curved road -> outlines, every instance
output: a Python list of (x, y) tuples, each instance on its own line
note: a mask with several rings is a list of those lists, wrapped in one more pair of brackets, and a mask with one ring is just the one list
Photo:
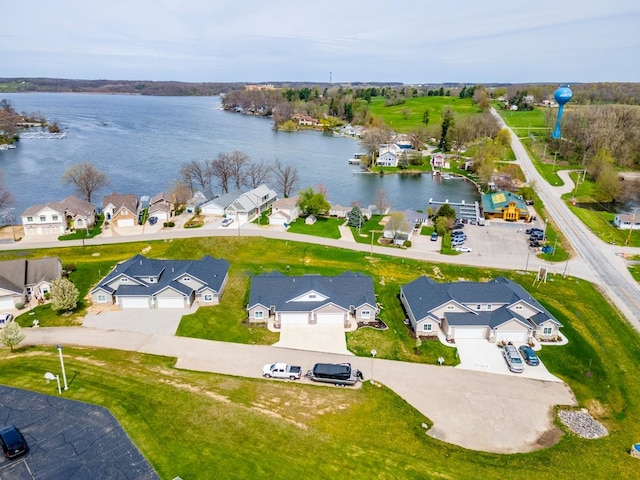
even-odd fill
[(639, 249), (635, 248), (619, 248), (606, 244), (590, 231), (570, 210), (566, 204), (561, 198), (561, 194), (567, 190), (562, 187), (554, 187), (549, 185), (536, 170), (523, 145), (513, 131), (508, 127), (496, 111), (491, 112), (498, 118), (502, 126), (509, 129), (512, 141), (511, 145), (518, 161), (528, 181), (534, 183), (537, 193), (544, 203), (548, 213), (579, 255), (590, 269), (603, 292), (628, 320), (633, 327), (640, 332), (640, 290), (629, 272), (621, 255), (625, 250), (629, 252), (638, 253)]

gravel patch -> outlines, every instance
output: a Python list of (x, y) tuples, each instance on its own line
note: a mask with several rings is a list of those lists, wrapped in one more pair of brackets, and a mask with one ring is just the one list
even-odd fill
[(559, 410), (559, 417), (562, 423), (570, 430), (581, 438), (594, 439), (600, 438), (608, 435), (608, 430), (591, 416), (585, 408), (581, 410)]

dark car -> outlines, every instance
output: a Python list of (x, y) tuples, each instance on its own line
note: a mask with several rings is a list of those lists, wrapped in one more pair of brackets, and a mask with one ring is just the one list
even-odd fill
[(540, 233), (544, 233), (544, 231), (542, 229), (535, 227), (524, 230), (526, 231), (524, 233), (530, 235), (537, 232)]
[(17, 427), (11, 425), (0, 428), (0, 443), (7, 458), (15, 458), (28, 452), (28, 446), (24, 437)]
[(536, 248), (540, 247), (540, 243), (536, 240), (531, 240), (529, 244), (530, 247), (535, 248)]
[(538, 366), (540, 362), (539, 363), (539, 358), (532, 348), (527, 345), (523, 345), (519, 347), (519, 351), (522, 357), (527, 364), (531, 366)]
[(433, 232), (431, 235), (431, 241), (437, 241), (438, 237), (438, 233), (437, 232)]

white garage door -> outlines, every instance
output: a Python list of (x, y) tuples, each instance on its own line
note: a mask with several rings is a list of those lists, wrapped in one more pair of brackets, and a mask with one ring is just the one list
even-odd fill
[(132, 219), (120, 219), (122, 220), (118, 220), (118, 226), (121, 227), (130, 227), (134, 226), (134, 220)]
[(281, 325), (308, 325), (308, 318), (309, 318), (307, 313), (282, 313), (281, 316)]
[(506, 330), (502, 331), (498, 330), (496, 340), (497, 341), (526, 342), (528, 338), (528, 330)]
[(344, 325), (344, 313), (322, 313), (317, 315), (317, 325)]
[(0, 299), (0, 310), (4, 310), (16, 308), (14, 302), (12, 298), (7, 298), (5, 299)]
[(149, 308), (149, 301), (148, 297), (121, 297), (121, 308)]
[(463, 339), (481, 339), (485, 338), (484, 331), (485, 333), (485, 328), (483, 327), (456, 326), (455, 329), (454, 336), (456, 340)]
[(161, 297), (157, 299), (157, 308), (184, 308), (185, 304), (184, 305), (184, 300), (182, 297), (176, 298), (161, 298)]

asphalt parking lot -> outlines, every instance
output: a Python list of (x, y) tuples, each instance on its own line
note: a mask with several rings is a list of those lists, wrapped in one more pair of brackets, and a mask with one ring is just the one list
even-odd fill
[(155, 480), (160, 478), (131, 441), (119, 424), (107, 409), (81, 402), (69, 400), (59, 396), (50, 396), (0, 385), (0, 419), (3, 424), (15, 424), (23, 434), (31, 450), (25, 455), (11, 460), (0, 458), (0, 480), (31, 480), (36, 479), (59, 480), (104, 480), (111, 479), (134, 480)]

